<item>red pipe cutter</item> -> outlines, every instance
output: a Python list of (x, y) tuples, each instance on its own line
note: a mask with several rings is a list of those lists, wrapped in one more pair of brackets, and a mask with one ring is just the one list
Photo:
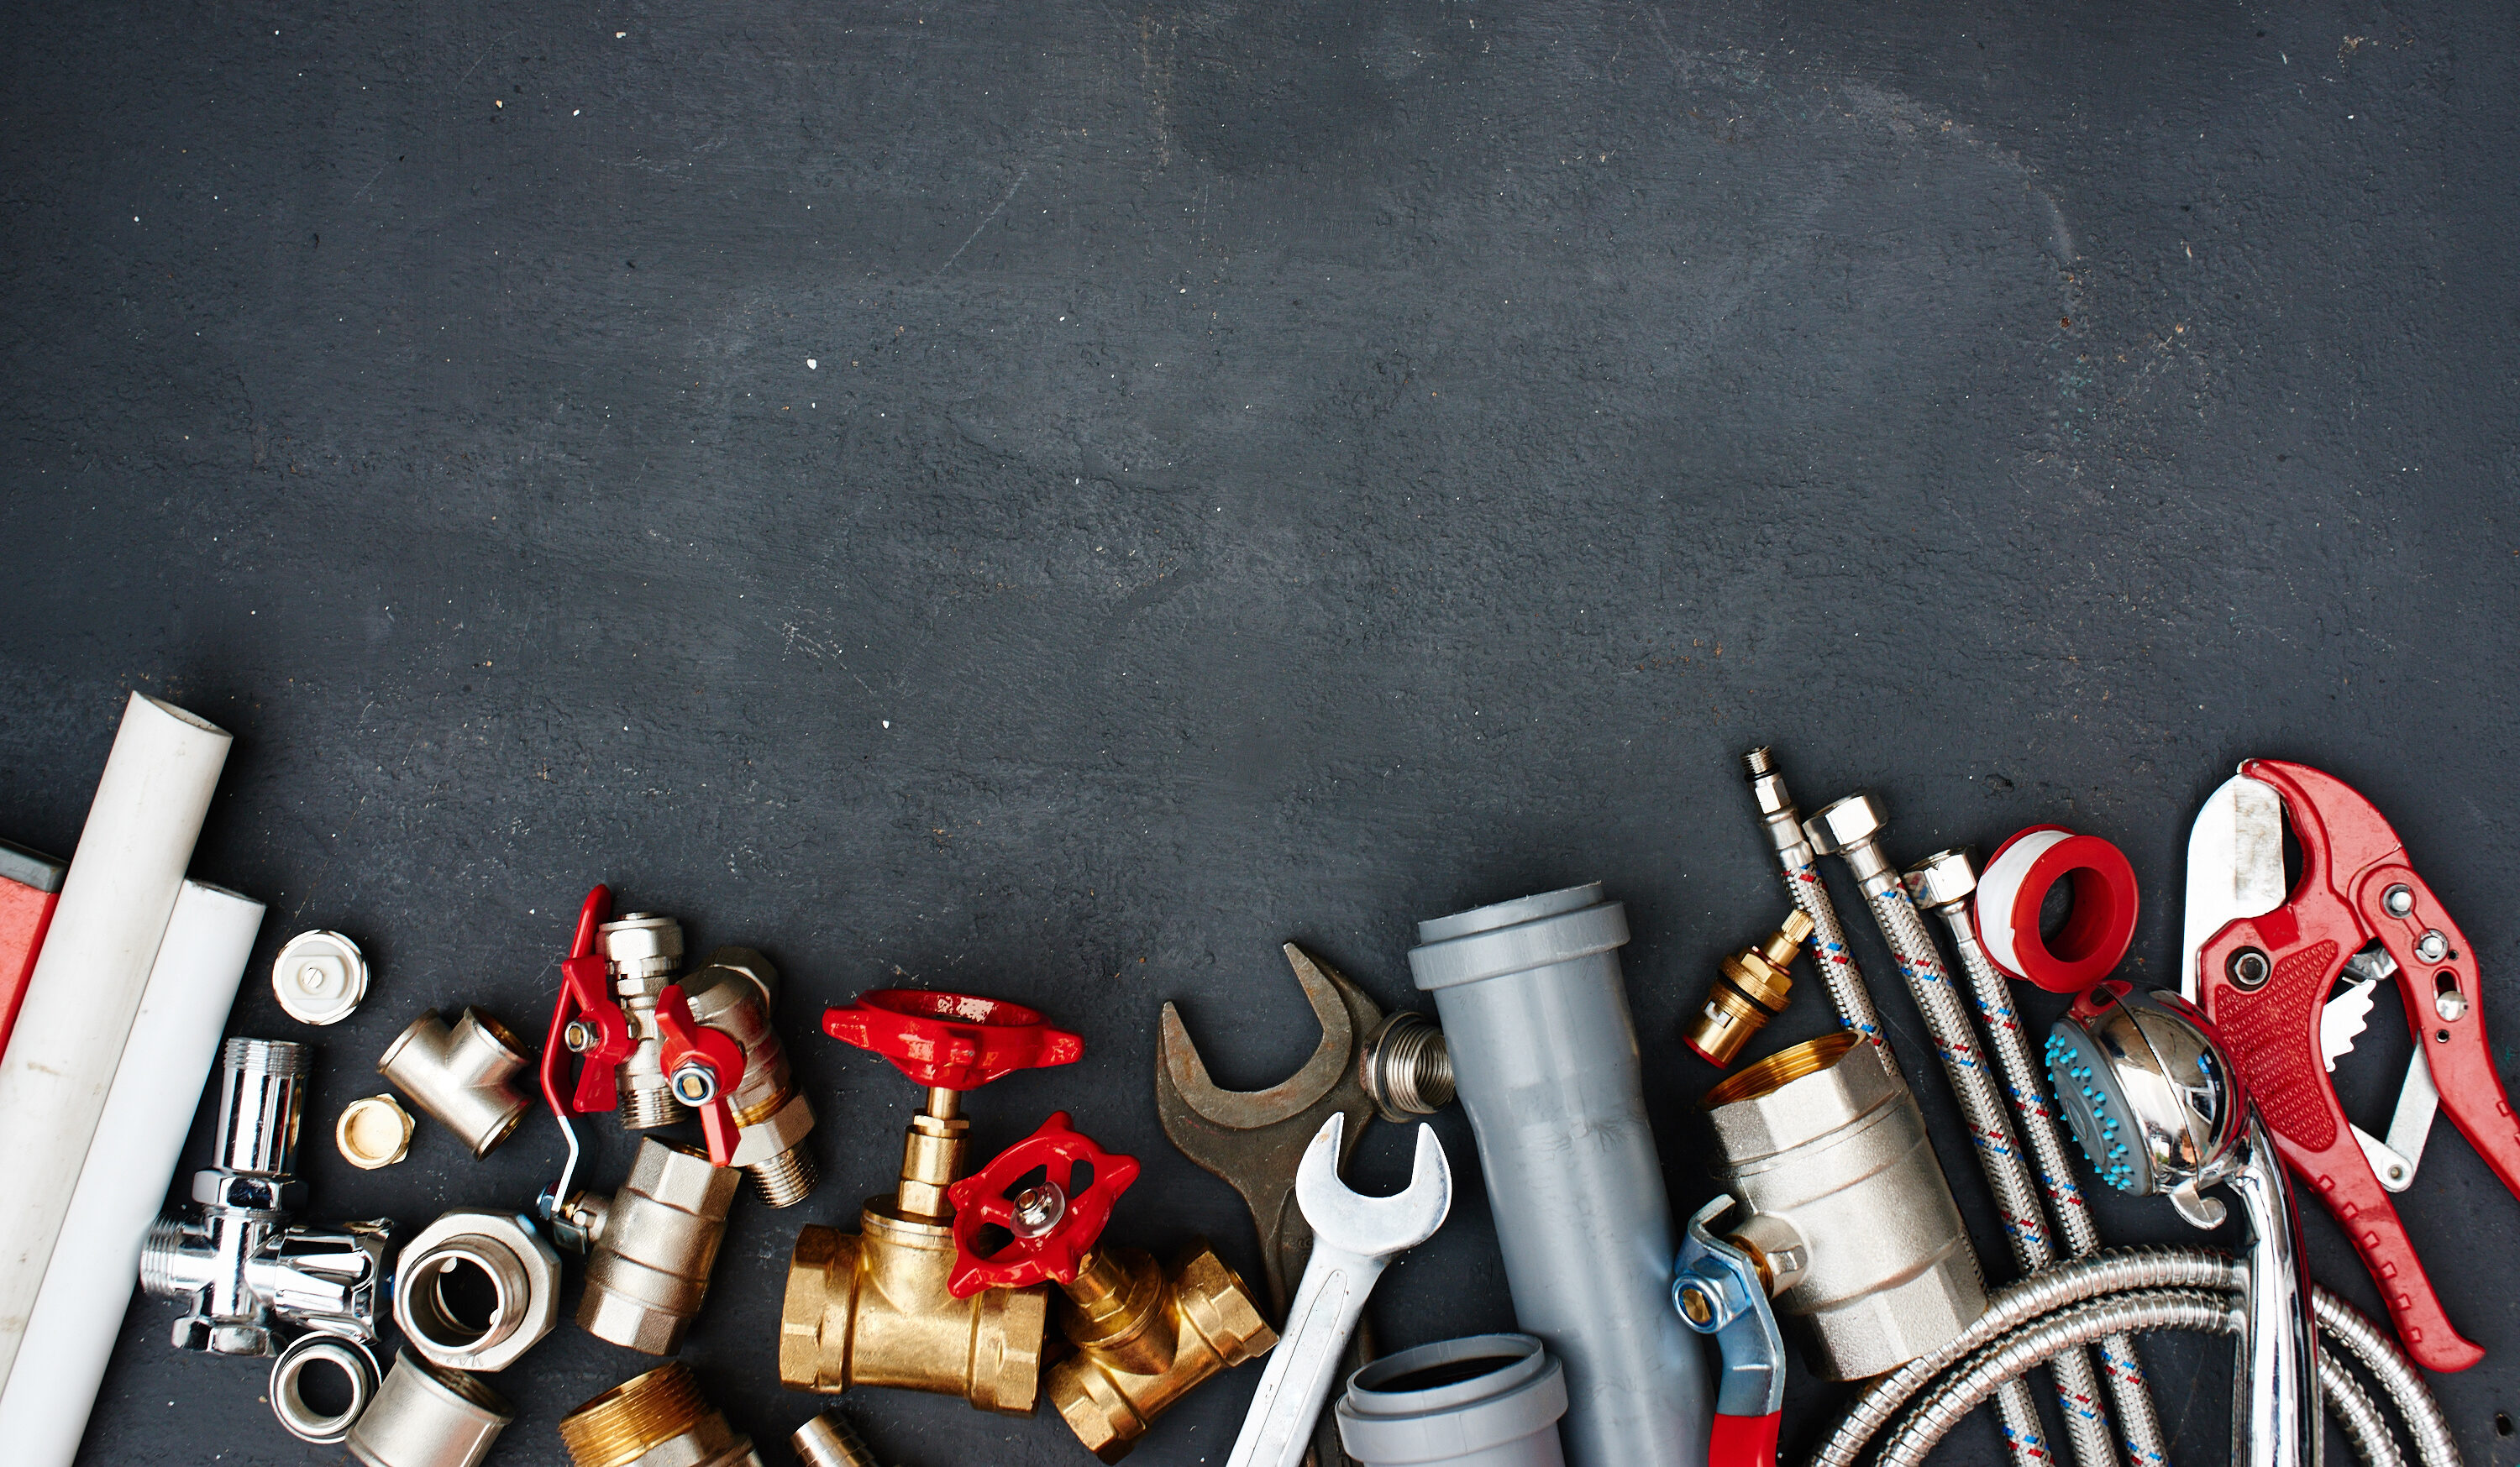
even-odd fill
[[(2452, 1326), (2389, 1196), (2411, 1181), (2436, 1106), (2450, 1118), (2506, 1187), (2520, 1196), (2520, 1128), (2493, 1062), (2483, 1022), (2476, 953), (2406, 858), (2401, 839), (2369, 802), (2341, 780), (2301, 764), (2253, 759), (2208, 800), (2190, 835), (2182, 985), (2220, 1029), (2281, 1154), (2348, 1234), (2375, 1279), (2409, 1355), (2433, 1371), (2459, 1371), (2477, 1363), (2485, 1353)], [(2385, 1141), (2351, 1125), (2328, 1074), (2361, 1030), (2376, 984), (2395, 979), (2418, 1049)], [(2282, 841), (2287, 822), (2301, 854), (2302, 876), (2287, 892)]]

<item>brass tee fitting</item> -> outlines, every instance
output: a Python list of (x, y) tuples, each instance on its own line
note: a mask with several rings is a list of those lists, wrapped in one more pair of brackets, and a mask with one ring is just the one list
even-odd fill
[(1267, 1352), (1279, 1339), (1243, 1280), (1201, 1239), (1193, 1243), (1167, 1274), (1145, 1250), (1100, 1247), (1087, 1257), (1058, 1309), (1061, 1331), (1078, 1349), (1050, 1367), (1046, 1379), (1051, 1400), (1081, 1443), (1105, 1464), (1125, 1458), (1160, 1413), (1206, 1378)]
[(733, 1429), (721, 1411), (704, 1400), (691, 1369), (677, 1360), (646, 1372), (581, 1404), (559, 1423), (559, 1431), (573, 1467), (764, 1467), (748, 1437)]
[(580, 1193), (568, 1204), (569, 1222), (583, 1229), (594, 1245), (576, 1319), (599, 1339), (652, 1355), (673, 1355), (701, 1306), (738, 1181), (735, 1170), (711, 1166), (704, 1154), (686, 1146), (644, 1137), (627, 1181), (609, 1200)]
[(780, 1379), (790, 1388), (833, 1395), (855, 1386), (884, 1386), (962, 1396), (976, 1408), (1025, 1415), (1035, 1405), (1049, 1304), (1046, 1286), (984, 1290), (968, 1299), (955, 1299), (947, 1286), (958, 1257), (946, 1188), (962, 1175), (969, 1122), (960, 1116), (960, 1091), (935, 1087), (908, 1129), (897, 1194), (867, 1201), (858, 1235), (822, 1225), (803, 1226), (794, 1245), (783, 1305), (779, 1357)]
[(1787, 1005), (1792, 983), (1790, 969), (1798, 947), (1815, 929), (1811, 917), (1797, 909), (1763, 942), (1725, 957), (1700, 1008), (1682, 1035), (1688, 1046), (1717, 1068), (1729, 1067), (1751, 1038)]
[(695, 1021), (729, 1035), (742, 1046), (745, 1057), (744, 1071), (729, 1096), (739, 1134), (732, 1164), (749, 1176), (757, 1196), (770, 1208), (784, 1208), (804, 1200), (818, 1180), (814, 1160), (802, 1143), (816, 1122), (810, 1103), (794, 1085), (789, 1063), (771, 1020), (778, 981), (777, 969), (754, 949), (727, 947), (711, 953), (707, 966), (682, 983)]
[(496, 1019), (476, 1008), (467, 1007), (451, 1031), (434, 1008), (425, 1012), (401, 1033), (377, 1063), (378, 1072), (470, 1147), (476, 1159), (485, 1156), (516, 1131), (529, 1101), (515, 1080), (528, 1062), (522, 1044)]

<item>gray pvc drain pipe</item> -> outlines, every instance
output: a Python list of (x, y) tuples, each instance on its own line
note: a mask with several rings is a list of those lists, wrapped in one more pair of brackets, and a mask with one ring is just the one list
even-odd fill
[(1411, 962), (1417, 988), (1434, 995), (1462, 1101), (1475, 1134), (1518, 1325), (1561, 1359), (1569, 1404), (1561, 1427), (1567, 1452), (1576, 1462), (1633, 1467), (1705, 1467), (1712, 1407), (1702, 1352), (1669, 1302), (1676, 1234), (1642, 1094), (1640, 1054), (1616, 952), (1629, 938), (1623, 908), (1591, 883), (1421, 923)]
[(1556, 1424), (1569, 1405), (1562, 1367), (1536, 1338), (1519, 1334), (1492, 1334), (1431, 1344), (1378, 1359), (1353, 1373), (1334, 1410), (1345, 1450), (1366, 1467), (1565, 1467)]

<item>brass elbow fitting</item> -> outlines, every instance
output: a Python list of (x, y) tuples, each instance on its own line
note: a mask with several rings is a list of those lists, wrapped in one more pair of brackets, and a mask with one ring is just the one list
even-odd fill
[(1683, 1033), (1684, 1044), (1717, 1068), (1729, 1067), (1751, 1038), (1787, 1005), (1792, 982), (1790, 970), (1797, 948), (1814, 930), (1813, 920), (1797, 909), (1763, 942), (1725, 957), (1700, 1008)]
[(646, 912), (630, 912), (598, 928), (597, 949), (606, 957), (610, 981), (636, 1045), (617, 1070), (622, 1127), (634, 1131), (652, 1130), (685, 1119), (689, 1111), (674, 1095), (661, 1062), (661, 1039), (654, 1012), (659, 995), (672, 983), (684, 952), (683, 933), (676, 919)]
[(899, 1186), (894, 1197), (868, 1200), (857, 1235), (820, 1224), (803, 1226), (794, 1245), (783, 1304), (779, 1356), (781, 1382), (791, 1389), (834, 1395), (855, 1386), (883, 1386), (961, 1396), (976, 1408), (1026, 1415), (1035, 1405), (1049, 1304), (1046, 1286), (984, 1290), (968, 1299), (955, 1299), (947, 1285), (958, 1259), (946, 1187), (962, 1174), (969, 1122), (959, 1115), (959, 1091), (931, 1088), (926, 1108), (908, 1127)]
[(743, 1073), (729, 1096), (739, 1134), (732, 1164), (750, 1177), (756, 1195), (770, 1208), (784, 1208), (804, 1200), (819, 1179), (813, 1159), (802, 1143), (816, 1122), (810, 1103), (794, 1085), (790, 1066), (771, 1018), (778, 980), (777, 969), (755, 950), (729, 947), (711, 953), (708, 965), (682, 984), (695, 1020), (734, 1038), (746, 1055)]
[(580, 1194), (569, 1203), (570, 1221), (583, 1227), (594, 1244), (576, 1320), (598, 1339), (652, 1355), (674, 1354), (701, 1306), (738, 1181), (735, 1170), (711, 1166), (705, 1155), (686, 1146), (644, 1137), (626, 1183), (609, 1200)]
[(529, 1101), (515, 1080), (528, 1063), (523, 1045), (497, 1020), (477, 1008), (467, 1007), (451, 1031), (434, 1009), (425, 1012), (401, 1033), (376, 1064), (378, 1072), (470, 1147), (476, 1159), (485, 1156), (517, 1130)]
[(1150, 1255), (1139, 1249), (1097, 1249), (1085, 1262), (1058, 1307), (1060, 1329), (1078, 1349), (1050, 1367), (1046, 1382), (1052, 1402), (1081, 1443), (1105, 1464), (1124, 1458), (1160, 1413), (1206, 1378), (1267, 1352), (1279, 1339), (1243, 1280), (1202, 1239), (1195, 1242), (1167, 1274)]
[(590, 1400), (562, 1419), (558, 1429), (573, 1467), (763, 1467), (749, 1438), (732, 1428), (721, 1411), (703, 1399), (690, 1367), (676, 1360), (646, 1372)]

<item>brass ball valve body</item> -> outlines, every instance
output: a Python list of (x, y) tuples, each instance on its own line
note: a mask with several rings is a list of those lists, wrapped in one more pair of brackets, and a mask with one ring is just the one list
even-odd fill
[(832, 1037), (882, 1055), (927, 1090), (926, 1105), (908, 1128), (896, 1194), (868, 1201), (856, 1235), (814, 1224), (801, 1229), (792, 1254), (783, 1305), (779, 1356), (782, 1382), (793, 1389), (832, 1394), (862, 1384), (960, 1395), (974, 1407), (1016, 1414), (1029, 1413), (1037, 1397), (1050, 1302), (1045, 1287), (990, 1288), (958, 1299), (950, 1287), (958, 1258), (948, 1188), (962, 1174), (969, 1124), (961, 1115), (961, 1094), (1020, 1068), (1071, 1063), (1083, 1055), (1079, 1037), (1048, 1027), (1039, 1013), (1021, 1005), (952, 993), (882, 989), (826, 1012), (823, 1027)]
[(1151, 1256), (1139, 1249), (1097, 1249), (1057, 1307), (1061, 1333), (1078, 1349), (1051, 1366), (1045, 1381), (1052, 1404), (1083, 1445), (1104, 1463), (1119, 1462), (1163, 1411), (1206, 1378), (1267, 1352), (1278, 1339), (1243, 1280), (1201, 1239), (1166, 1274)]

